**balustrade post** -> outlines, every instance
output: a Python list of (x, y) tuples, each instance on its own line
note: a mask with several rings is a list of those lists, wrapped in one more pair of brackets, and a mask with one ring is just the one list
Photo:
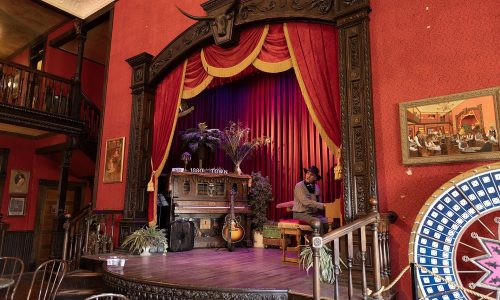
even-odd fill
[(62, 256), (62, 260), (66, 260), (67, 252), (69, 237), (69, 233), (70, 223), (69, 218), (70, 220), (70, 215), (68, 214), (64, 216), (65, 220), (63, 227), (64, 229), (64, 236), (63, 245)]
[(311, 247), (313, 252), (313, 266), (314, 270), (313, 277), (313, 300), (320, 300), (320, 260), (320, 251), (323, 245), (322, 237), (321, 237), (319, 232), (321, 224), (319, 220), (314, 220), (311, 224), (313, 231), (311, 243)]
[(3, 254), (3, 247), (5, 235), (5, 233), (7, 230), (9, 226), (9, 224), (3, 222), (3, 214), (0, 213), (0, 256), (4, 255)]
[(80, 119), (81, 103), (82, 98), (81, 87), (81, 79), (83, 59), (84, 49), (86, 37), (86, 32), (83, 31), (83, 20), (77, 20), (74, 24), (75, 31), (76, 35), (76, 39), (78, 43), (77, 60), (77, 64), (73, 81), (71, 103), (71, 115), (73, 118)]

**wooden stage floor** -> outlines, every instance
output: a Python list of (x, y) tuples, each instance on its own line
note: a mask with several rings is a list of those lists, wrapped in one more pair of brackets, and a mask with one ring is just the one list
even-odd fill
[[(311, 271), (308, 275), (298, 264), (281, 262), (281, 250), (277, 249), (247, 248), (237, 248), (232, 252), (223, 249), (206, 248), (177, 253), (171, 252), (164, 254), (154, 254), (150, 256), (126, 256), (127, 260), (124, 268), (108, 267), (104, 270), (106, 283), (124, 292), (125, 286), (129, 289), (148, 290), (157, 289), (157, 293), (161, 294), (157, 287), (164, 287), (187, 290), (194, 289), (199, 292), (204, 290), (213, 291), (254, 291), (257, 297), (259, 292), (276, 291), (282, 295), (288, 293), (288, 298), (299, 299), (313, 298), (313, 276)], [(333, 285), (321, 284), (322, 299), (333, 299)], [(200, 299), (214, 295), (194, 293), (193, 297)], [(253, 298), (247, 295), (241, 299), (267, 299), (267, 296)], [(142, 298), (143, 294), (137, 294), (131, 298)], [(287, 299), (281, 296), (274, 297), (268, 299)], [(156, 288), (148, 287), (150, 285)]]

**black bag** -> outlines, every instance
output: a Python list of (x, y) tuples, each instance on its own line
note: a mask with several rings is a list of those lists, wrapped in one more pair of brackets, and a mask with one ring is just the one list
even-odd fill
[(170, 228), (169, 251), (174, 252), (185, 251), (192, 250), (194, 246), (194, 241), (195, 229), (194, 222), (182, 219), (180, 219), (171, 223)]

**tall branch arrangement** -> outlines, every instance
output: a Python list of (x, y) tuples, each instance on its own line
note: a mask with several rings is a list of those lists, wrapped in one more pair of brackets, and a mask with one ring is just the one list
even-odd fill
[(232, 122), (231, 120), (224, 130), (220, 132), (220, 146), (226, 153), (228, 155), (235, 165), (235, 172), (241, 175), (241, 170), (239, 166), (244, 159), (255, 149), (263, 145), (270, 143), (270, 139), (267, 137), (263, 137), (251, 139), (249, 138), (250, 128), (243, 126), (241, 122)]

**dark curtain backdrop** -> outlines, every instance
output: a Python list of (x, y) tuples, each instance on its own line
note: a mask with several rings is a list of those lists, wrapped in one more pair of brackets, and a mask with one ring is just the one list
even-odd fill
[[(276, 204), (293, 200), (293, 186), (303, 178), (303, 169), (315, 164), (321, 171), (322, 179), (320, 183), (324, 202), (333, 202), (340, 194), (340, 188), (335, 186), (333, 170), (334, 166), (333, 153), (329, 150), (316, 129), (307, 109), (293, 70), (275, 74), (260, 73), (214, 88), (206, 90), (188, 102), (195, 107), (194, 112), (179, 119), (168, 160), (162, 173), (169, 173), (172, 167), (183, 167), (183, 163), (180, 159), (181, 154), (188, 149), (182, 148), (180, 133), (188, 128), (196, 127), (199, 122), (206, 122), (209, 128), (223, 129), (230, 121), (240, 121), (251, 129), (251, 137), (267, 136), (271, 138), (271, 144), (258, 149), (242, 163), (241, 168), (246, 175), (260, 170), (264, 176), (269, 176), (276, 202), (269, 204), (268, 219), (275, 220), (292, 215), (283, 209), (275, 209)], [(233, 172), (233, 164), (220, 148), (204, 163), (204, 168), (221, 167)], [(197, 167), (197, 159), (195, 154), (188, 167)]]

